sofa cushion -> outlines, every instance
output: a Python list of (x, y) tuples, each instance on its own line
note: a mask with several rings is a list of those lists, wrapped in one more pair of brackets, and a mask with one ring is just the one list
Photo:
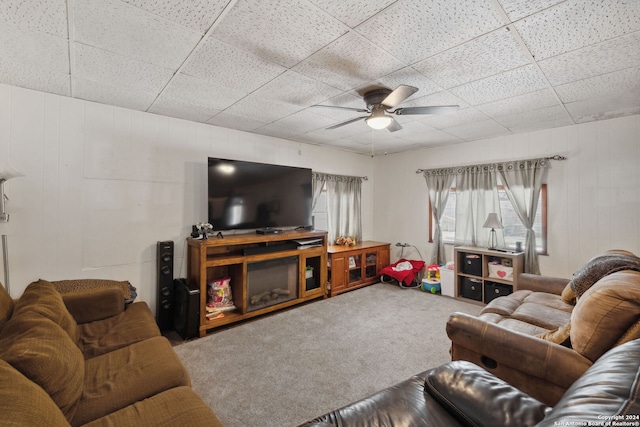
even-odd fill
[(434, 369), (430, 371), (425, 380), (425, 391), (446, 408), (466, 425), (479, 425), (512, 427), (532, 426), (544, 418), (547, 406), (474, 364), (466, 361), (453, 361)]
[(137, 302), (127, 306), (125, 311), (103, 320), (80, 324), (79, 328), (80, 334), (79, 342), (85, 358), (91, 358), (129, 345), (143, 340), (161, 335), (152, 313), (145, 302)]
[(71, 422), (75, 426), (84, 424), (173, 387), (191, 385), (188, 373), (173, 350), (168, 340), (163, 337), (154, 337), (102, 355), (86, 360), (84, 390), (75, 415)]
[(13, 315), (17, 316), (24, 312), (36, 313), (52, 321), (60, 326), (70, 337), (74, 343), (77, 343), (79, 334), (77, 323), (66, 308), (61, 296), (50, 283), (44, 280), (39, 280), (28, 285), (23, 294), (16, 303)]
[(3, 335), (0, 341), (0, 359), (4, 360), (18, 370), (25, 376), (43, 388), (60, 409), (67, 419), (71, 419), (74, 414), (81, 396), (84, 379), (84, 359), (79, 349), (64, 330), (52, 321), (35, 312), (23, 311), (19, 316), (15, 315), (8, 321), (3, 330)]
[(14, 306), (14, 302), (10, 295), (8, 294), (3, 285), (0, 284), (0, 332), (4, 325), (11, 317), (13, 312)]
[(196, 426), (223, 427), (213, 412), (191, 388), (183, 386), (170, 389), (128, 406), (120, 410), (86, 424), (84, 427), (143, 426), (165, 427), (186, 426)]
[(35, 383), (31, 381), (5, 361), (0, 360), (0, 416), (0, 423), (6, 427), (40, 426), (61, 427), (68, 427), (69, 424), (65, 417), (47, 393)]
[(636, 322), (640, 316), (640, 272), (632, 271), (622, 271), (605, 276), (587, 290), (578, 300), (571, 317), (571, 344), (573, 349), (592, 361), (596, 360), (616, 343)]

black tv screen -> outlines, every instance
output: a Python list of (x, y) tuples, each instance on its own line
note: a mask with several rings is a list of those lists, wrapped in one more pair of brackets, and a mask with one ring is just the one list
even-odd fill
[(312, 186), (311, 169), (252, 162), (212, 158), (208, 158), (208, 218), (214, 230), (237, 230), (279, 228), (292, 228), (311, 225)]

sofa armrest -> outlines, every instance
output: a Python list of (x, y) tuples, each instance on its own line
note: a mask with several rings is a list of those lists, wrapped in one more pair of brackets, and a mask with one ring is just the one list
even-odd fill
[(563, 290), (569, 282), (569, 279), (559, 278), (526, 273), (520, 273), (518, 277), (518, 290), (531, 290), (537, 292), (543, 292), (561, 295)]
[(471, 362), (463, 361), (453, 361), (436, 368), (429, 372), (425, 380), (425, 391), (429, 394), (451, 413), (462, 421), (466, 425), (481, 425), (511, 427), (533, 426), (543, 419), (549, 407)]
[[(529, 335), (506, 328), (463, 313), (453, 313), (449, 318), (446, 327), (446, 331), (454, 346), (458, 345), (483, 356), (490, 366), (485, 366), (490, 370), (508, 368), (543, 380), (547, 383), (553, 384), (565, 390), (591, 366), (592, 362), (572, 349)], [(452, 354), (454, 361), (456, 355)]]
[(115, 286), (65, 293), (61, 295), (65, 305), (78, 324), (87, 323), (108, 318), (123, 312), (125, 308), (123, 291), (119, 288)]

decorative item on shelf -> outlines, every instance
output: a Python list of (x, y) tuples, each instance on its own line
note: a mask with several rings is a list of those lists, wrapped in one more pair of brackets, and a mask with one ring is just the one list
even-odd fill
[(496, 249), (497, 245), (497, 237), (495, 229), (502, 229), (503, 227), (501, 222), (496, 213), (489, 213), (489, 214), (482, 228), (490, 228), (489, 245), (489, 249)]
[(213, 226), (209, 223), (200, 223), (195, 226), (197, 229), (202, 235), (202, 238), (206, 240), (207, 238), (207, 234), (208, 232), (213, 230)]
[(312, 278), (313, 276), (314, 268), (311, 266), (306, 266), (305, 271), (305, 278)]
[(356, 239), (355, 237), (347, 236), (338, 236), (336, 239), (336, 245), (343, 246), (354, 246), (356, 243)]

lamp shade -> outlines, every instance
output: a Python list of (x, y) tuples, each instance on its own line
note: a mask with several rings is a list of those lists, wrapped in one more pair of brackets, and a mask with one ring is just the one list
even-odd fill
[(489, 214), (482, 228), (502, 229), (503, 227), (500, 220), (497, 215), (497, 213), (489, 213)]

